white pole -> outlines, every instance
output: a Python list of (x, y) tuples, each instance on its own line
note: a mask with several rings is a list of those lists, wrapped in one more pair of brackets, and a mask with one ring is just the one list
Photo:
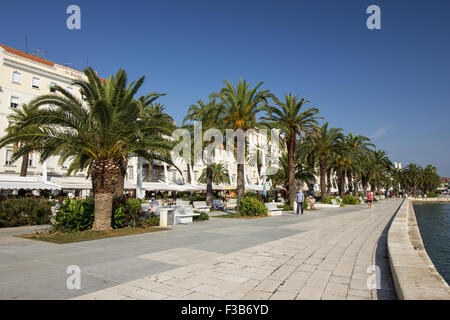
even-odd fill
[(167, 186), (169, 183), (168, 176), (167, 165), (164, 161), (163, 163), (164, 169), (165, 182)]
[(42, 178), (45, 183), (47, 180), (47, 160), (45, 160), (42, 165)]
[(264, 198), (266, 195), (266, 170), (265, 155), (265, 151), (266, 150), (262, 149), (262, 164), (263, 182), (263, 192)]
[(188, 165), (191, 178), (191, 184), (194, 185), (196, 184), (193, 173), (192, 166), (193, 165), (188, 164), (190, 165)]
[(144, 193), (142, 189), (142, 162), (143, 162), (141, 157), (138, 157), (137, 159), (136, 186), (136, 198), (141, 199), (145, 198), (144, 197)]

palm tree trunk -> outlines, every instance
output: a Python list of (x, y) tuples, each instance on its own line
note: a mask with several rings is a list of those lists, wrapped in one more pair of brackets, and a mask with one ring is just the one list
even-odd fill
[(321, 196), (321, 200), (324, 201), (326, 199), (327, 195), (326, 185), (325, 181), (326, 173), (326, 159), (321, 159), (319, 164), (320, 168), (320, 180)]
[(330, 194), (331, 192), (331, 168), (327, 170), (327, 194)]
[(244, 173), (244, 164), (237, 163), (237, 211), (239, 211), (241, 206), (241, 204), (240, 203), (243, 198), (245, 194), (245, 190)]
[(290, 206), (291, 210), (294, 210), (294, 202), (296, 201), (295, 178), (295, 152), (296, 142), (295, 137), (296, 139), (295, 133), (291, 133), (291, 136), (288, 141), (288, 174), (289, 194), (289, 198)]
[(94, 204), (95, 208), (93, 230), (111, 230), (111, 225), (112, 203), (114, 192), (115, 194), (117, 183), (117, 178), (121, 176), (122, 166), (112, 160), (108, 159), (106, 160), (94, 160), (92, 165), (91, 172), (92, 185), (94, 194)]
[(190, 165), (188, 164), (186, 165), (187, 169), (187, 183), (191, 184), (192, 183), (192, 179), (190, 169)]
[(128, 166), (128, 162), (125, 158), (125, 160), (122, 160), (122, 162), (120, 165), (120, 170), (117, 174), (117, 177), (115, 183), (114, 197), (118, 197), (119, 198), (123, 197), (124, 186), (126, 174)]
[(356, 174), (354, 175), (353, 176), (353, 187), (354, 193), (356, 197), (359, 197), (358, 190), (358, 179)]
[(95, 217), (94, 219), (93, 230), (111, 230), (111, 221), (112, 207), (113, 193), (100, 193), (98, 192), (94, 194)]
[(27, 176), (27, 172), (29, 159), (29, 155), (28, 153), (24, 155), (23, 154), (21, 166), (21, 171), (20, 176)]
[(337, 169), (338, 185), (338, 192), (341, 199), (343, 198), (343, 194), (344, 178), (343, 170), (340, 168)]
[(213, 175), (212, 164), (208, 164), (206, 168), (206, 179), (207, 185), (206, 202), (208, 206), (212, 206), (213, 194), (213, 190), (212, 186), (213, 180)]
[(347, 172), (347, 176), (348, 188), (349, 192), (353, 193), (352, 177), (352, 173), (351, 170), (348, 170)]

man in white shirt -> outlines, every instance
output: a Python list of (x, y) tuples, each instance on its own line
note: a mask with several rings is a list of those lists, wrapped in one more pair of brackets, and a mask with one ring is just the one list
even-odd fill
[(297, 213), (295, 214), (299, 215), (299, 209), (301, 210), (301, 214), (303, 214), (303, 209), (304, 195), (301, 189), (302, 188), (299, 188), (296, 196), (297, 208)]

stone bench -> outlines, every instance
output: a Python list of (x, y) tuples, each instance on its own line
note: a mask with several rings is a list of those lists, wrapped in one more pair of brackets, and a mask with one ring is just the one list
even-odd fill
[(267, 202), (269, 203), (265, 203), (265, 205), (268, 210), (268, 215), (271, 216), (277, 216), (282, 215), (282, 209), (278, 208), (278, 206), (279, 204), (275, 202)]
[(201, 215), (198, 213), (194, 213), (192, 208), (193, 207), (189, 205), (187, 206), (174, 206), (175, 222), (175, 224), (184, 224), (193, 223), (193, 217)]
[(186, 200), (184, 200), (177, 198), (176, 201), (176, 205), (179, 206), (190, 206), (190, 201)]
[(210, 211), (210, 207), (206, 204), (206, 201), (194, 201), (193, 204), (194, 210), (201, 211), (199, 212), (204, 212), (206, 213)]

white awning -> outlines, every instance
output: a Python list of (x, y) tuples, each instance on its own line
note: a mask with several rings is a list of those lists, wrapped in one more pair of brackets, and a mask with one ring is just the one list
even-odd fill
[(203, 189), (200, 187), (194, 186), (190, 184), (167, 184), (163, 182), (143, 182), (142, 185), (142, 189), (148, 191), (169, 191), (182, 192), (199, 191)]
[(48, 181), (43, 181), (41, 176), (28, 176), (26, 177), (16, 176), (0, 175), (0, 189), (18, 189), (41, 190), (58, 190), (62, 188), (59, 185)]

